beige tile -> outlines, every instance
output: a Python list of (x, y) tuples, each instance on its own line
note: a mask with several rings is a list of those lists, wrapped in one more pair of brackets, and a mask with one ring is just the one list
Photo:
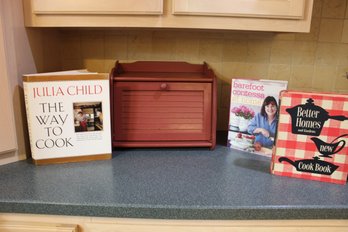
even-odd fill
[(129, 32), (132, 29), (113, 29), (109, 28), (104, 30), (104, 35), (105, 37), (112, 36), (127, 36)]
[(295, 36), (295, 40), (302, 41), (317, 41), (319, 34), (320, 29), (320, 25), (321, 19), (319, 18), (312, 18), (311, 23), (310, 32), (308, 33), (296, 33)]
[(294, 49), (294, 41), (274, 41), (272, 44), (270, 60), (270, 63), (275, 64), (288, 64), (292, 62), (292, 57)]
[(246, 69), (247, 67), (246, 63), (234, 62), (223, 62), (222, 65), (222, 69), (221, 76), (220, 76), (223, 81), (227, 83), (231, 83), (231, 80), (234, 78), (238, 78), (245, 77), (246, 73)]
[(296, 65), (292, 66), (292, 73), (289, 85), (289, 89), (301, 90), (306, 89), (310, 90), (312, 87), (312, 83), (314, 68), (312, 65)]
[(229, 109), (218, 109), (217, 126), (217, 130), (223, 131), (227, 131), (228, 129), (229, 113)]
[(127, 35), (105, 35), (105, 54), (104, 58), (107, 59), (120, 60), (124, 60), (128, 58), (127, 49)]
[(247, 33), (249, 41), (250, 40), (273, 40), (274, 38), (274, 34), (276, 33), (272, 32), (268, 32), (252, 31), (248, 31)]
[(186, 33), (191, 35), (189, 36), (195, 36), (197, 38), (204, 39), (202, 38), (209, 39), (219, 39), (223, 38), (225, 33), (221, 31), (211, 30), (207, 29), (201, 30), (191, 30), (189, 29), (185, 32), (188, 32)]
[(230, 105), (231, 89), (231, 85), (226, 83), (225, 82), (222, 86), (221, 91), (221, 95), (220, 108), (224, 108), (229, 109)]
[[(115, 66), (115, 60), (113, 59), (105, 59), (104, 62), (104, 72), (106, 73), (110, 73), (113, 67), (114, 68)], [(122, 62), (120, 59), (119, 62)]]
[(153, 36), (152, 41), (152, 48), (151, 59), (154, 60), (174, 60), (175, 58), (176, 45), (176, 41), (174, 37), (173, 36), (169, 37)]
[(80, 36), (75, 34), (71, 35), (63, 35), (65, 34), (62, 35), (64, 38), (62, 42), (62, 49), (61, 54), (62, 60), (67, 59), (81, 59), (82, 56), (81, 51), (81, 40)]
[(336, 91), (340, 91), (340, 93), (348, 93), (348, 76), (347, 78), (348, 72), (348, 65), (344, 66), (338, 66), (336, 78), (334, 84), (334, 90)]
[(248, 40), (250, 33), (251, 32), (245, 31), (225, 31), (224, 35), (223, 33), (223, 38), (226, 39), (245, 40)]
[(62, 47), (61, 44), (61, 38), (59, 31), (55, 30), (43, 30), (42, 33), (43, 37), (42, 40), (46, 42), (42, 42), (43, 54), (43, 68), (45, 72), (58, 71), (62, 69), (61, 59), (62, 61), (61, 54)]
[(81, 50), (82, 58), (85, 59), (104, 59), (104, 36), (102, 35), (97, 35), (99, 34), (94, 35), (90, 34), (85, 34), (87, 35), (81, 36)]
[(83, 64), (85, 68), (89, 71), (94, 72), (99, 72), (101, 73), (105, 72), (105, 66), (104, 59), (99, 59), (87, 58), (83, 60)]
[(63, 59), (62, 62), (62, 70), (71, 70), (80, 69), (84, 69), (86, 68), (83, 63), (82, 59)]
[(298, 33), (274, 33), (273, 40), (282, 40), (291, 41), (295, 40), (296, 34)]
[(269, 74), (268, 78), (272, 80), (283, 80), (290, 81), (291, 75), (291, 65), (287, 64), (270, 64), (269, 67)]
[[(222, 73), (222, 63), (220, 62), (206, 62), (209, 68), (212, 69), (215, 75), (220, 76)], [(203, 64), (204, 61), (203, 60), (199, 62), (197, 63), (199, 64)]]
[(322, 19), (321, 21), (319, 37), (319, 41), (322, 42), (339, 42), (341, 41), (343, 25), (343, 20), (337, 19)]
[(293, 57), (292, 64), (297, 65), (312, 65), (315, 63), (316, 57), (316, 53), (317, 43), (315, 42), (300, 41), (296, 41), (294, 47), (295, 47), (293, 51)]
[[(344, 20), (343, 30), (342, 34), (342, 38), (341, 42), (346, 43), (348, 43), (348, 20)], [(348, 10), (347, 11), (348, 13)]]
[(222, 85), (225, 83), (219, 78), (221, 77), (217, 76), (217, 107), (220, 108), (222, 96)]
[(339, 44), (331, 43), (318, 43), (317, 48), (316, 61), (316, 65), (337, 65), (338, 63), (339, 51), (340, 47)]
[(312, 84), (312, 88), (319, 91), (332, 91), (334, 86), (334, 80), (337, 74), (336, 73), (336, 66), (315, 66), (314, 73), (313, 81)]
[(199, 59), (199, 41), (197, 38), (191, 37), (178, 37), (180, 38), (176, 38), (176, 42), (175, 59), (178, 60), (183, 61), (183, 60), (192, 62), (193, 61), (198, 61)]
[(345, 0), (323, 0), (322, 15), (323, 18), (343, 18), (345, 17), (345, 13), (347, 1)]
[(341, 43), (341, 44), (337, 45), (339, 46), (338, 59), (338, 65), (348, 65), (348, 43), (346, 44)]
[(321, 17), (322, 11), (323, 0), (314, 0), (314, 3), (312, 13), (312, 17)]
[(81, 37), (103, 37), (105, 34), (106, 30), (101, 28), (93, 28), (95, 29), (87, 28), (80, 28), (79, 31), (79, 35), (80, 33)]
[(149, 60), (151, 56), (152, 46), (152, 33), (150, 32), (140, 32), (138, 33), (137, 32), (129, 34), (127, 43), (128, 45), (128, 59), (133, 60)]
[(247, 63), (246, 66), (245, 76), (246, 78), (255, 79), (268, 79), (268, 74), (269, 64), (259, 63)]
[(223, 50), (222, 61), (225, 62), (245, 62), (246, 60), (247, 55), (248, 51), (248, 44), (247, 40), (243, 39), (227, 39), (223, 41)]
[(158, 37), (167, 37), (186, 38), (201, 38), (205, 34), (201, 32), (196, 30), (182, 29), (170, 29), (168, 30), (162, 29), (159, 31), (154, 30), (153, 32), (153, 36)]
[(247, 62), (254, 62), (263, 63), (267, 63), (270, 61), (271, 41), (269, 40), (259, 40), (253, 39), (248, 41), (248, 45)]
[(222, 39), (208, 38), (201, 38), (199, 44), (199, 59), (204, 60), (208, 62), (221, 62), (222, 60), (222, 53), (223, 41)]

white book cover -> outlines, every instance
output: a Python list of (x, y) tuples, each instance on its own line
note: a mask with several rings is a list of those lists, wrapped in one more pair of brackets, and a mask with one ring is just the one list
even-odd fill
[(84, 160), (88, 160), (87, 156), (97, 157), (89, 160), (97, 159), (110, 158), (112, 153), (110, 115), (109, 80), (107, 74), (90, 73), (85, 70), (72, 71), (38, 74), (23, 75), (23, 84), (26, 107), (29, 134), (32, 157), (34, 161), (45, 160), (65, 161), (69, 162), (69, 158), (75, 161)]
[(248, 152), (271, 157), (278, 122), (279, 100), (280, 92), (287, 89), (287, 81), (267, 80), (235, 79), (232, 79), (229, 123), (228, 140), (228, 147)]

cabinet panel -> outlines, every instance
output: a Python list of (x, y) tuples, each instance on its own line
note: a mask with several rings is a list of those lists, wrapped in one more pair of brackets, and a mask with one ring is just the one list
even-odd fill
[(287, 18), (300, 19), (304, 18), (305, 0), (235, 0), (217, 0), (213, 1), (209, 0), (200, 0), (199, 3), (195, 0), (173, 0), (173, 5), (172, 10), (173, 14), (182, 15), (198, 15), (227, 16), (250, 17), (277, 18)]
[(114, 135), (116, 140), (139, 141), (165, 141), (204, 140), (211, 140), (211, 101), (212, 87), (211, 83), (193, 83), (139, 82), (116, 82), (114, 86), (114, 102), (115, 128)]
[(293, 232), (303, 231), (308, 232), (346, 232), (348, 228), (348, 220), (329, 220), (325, 219), (309, 220), (173, 220), (161, 219), (129, 218), (72, 216), (52, 215), (26, 214), (0, 213), (0, 232), (14, 231), (2, 229), (9, 225), (26, 225), (31, 226), (40, 225), (50, 229), (42, 230), (38, 230), (34, 231), (54, 231), (58, 232), (63, 231), (76, 232), (74, 231), (93, 232), (107, 232), (111, 231), (124, 232), (142, 231), (147, 232), (164, 231), (172, 232), (177, 231), (196, 232), (228, 232), (232, 231), (245, 232), (276, 232), (280, 231)]
[[(169, 232), (181, 231), (190, 232), (229, 232), (233, 231), (242, 232), (296, 232), (300, 231), (309, 232), (346, 232), (348, 228), (348, 220), (325, 220), (321, 219), (313, 220), (177, 220), (155, 219), (112, 218), (110, 217), (89, 217), (73, 216), (51, 215), (23, 214), (0, 213), (0, 231), (3, 232), (19, 231), (17, 230), (11, 230), (5, 226), (25, 225), (39, 228), (38, 225), (42, 225), (43, 230), (34, 230), (35, 232), (40, 231), (73, 232), (77, 231), (90, 232), (107, 232), (111, 231), (124, 232), (133, 232), (137, 231), (150, 232), (160, 232), (164, 231)], [(18, 230), (22, 232), (28, 232), (28, 230)]]
[(1, 222), (0, 225), (0, 231), (5, 232), (50, 232), (48, 231), (55, 232), (78, 232), (78, 226), (76, 225), (67, 224), (55, 223), (33, 222), (20, 222), (10, 221), (8, 222)]
[(119, 0), (73, 0), (32, 0), (32, 10), (34, 14), (149, 14), (158, 15), (162, 14), (163, 10), (163, 0), (129, 0), (125, 1)]
[(313, 4), (313, 0), (219, 0), (215, 1), (207, 0), (165, 0), (146, 0), (142, 1), (138, 0), (125, 1), (117, 0), (103, 0), (99, 1), (89, 0), (22, 0), (23, 2), (26, 26), (33, 27), (115, 27), (138, 28), (180, 28), (203, 29), (243, 30), (262, 31), (303, 32), (309, 32), (311, 20)]
[(5, 42), (6, 38), (4, 32), (5, 31), (3, 27), (4, 23), (1, 15), (1, 9), (0, 12), (0, 81), (2, 88), (0, 92), (0, 105), (2, 112), (0, 115), (0, 154), (15, 151), (17, 147), (16, 136), (14, 121), (14, 115), (12, 105), (12, 99), (10, 93), (9, 81), (8, 66), (8, 59)]

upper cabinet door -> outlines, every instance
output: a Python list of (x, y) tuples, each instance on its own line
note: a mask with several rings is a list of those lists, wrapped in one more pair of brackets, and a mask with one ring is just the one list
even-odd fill
[(150, 15), (161, 15), (163, 12), (163, 0), (97, 0), (99, 1), (93, 0), (32, 0), (32, 9), (33, 13), (38, 15), (43, 14), (85, 14), (118, 14), (122, 15), (129, 14), (135, 15), (139, 14)]
[(24, 8), (25, 24), (29, 27), (109, 27), (132, 28), (179, 28), (202, 29), (245, 30), (257, 31), (300, 32), (309, 32), (311, 20), (313, 4), (313, 0), (98, 0), (22, 0)]
[(224, 16), (247, 17), (275, 18), (294, 19), (300, 19), (304, 18), (305, 8), (305, 0), (213, 0), (199, 0), (201, 1), (193, 0), (173, 0), (172, 13), (176, 15), (201, 15)]

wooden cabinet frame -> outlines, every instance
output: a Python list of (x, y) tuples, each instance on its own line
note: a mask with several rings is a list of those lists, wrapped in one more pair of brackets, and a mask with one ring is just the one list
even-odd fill
[[(15, 129), (14, 114), (12, 104), (11, 91), (9, 83), (9, 78), (10, 78), (9, 74), (8, 65), (8, 56), (6, 44), (6, 40), (5, 29), (3, 20), (2, 15), (2, 9), (0, 9), (0, 80), (3, 88), (0, 92), (0, 103), (2, 112), (0, 115), (0, 155), (3, 154), (16, 151), (17, 149), (16, 134)], [(3, 2), (0, 2), (0, 8), (1, 8)]]
[(126, 14), (137, 15), (159, 15), (163, 13), (163, 0), (130, 0), (126, 1), (120, 0), (101, 0), (97, 1), (93, 0), (50, 0), (31, 0), (31, 7), (34, 14), (41, 15), (52, 15), (56, 14), (75, 15), (90, 15), (107, 14), (122, 15)]
[(297, 19), (303, 19), (305, 11), (305, 0), (269, 0), (265, 1), (259, 0), (217, 0), (213, 1), (209, 0), (200, 0), (198, 5), (196, 0), (173, 0), (172, 13), (176, 15), (194, 15), (217, 16), (225, 16), (229, 17), (233, 16), (238, 17), (249, 17), (272, 18)]
[(140, 1), (136, 4), (132, 4), (133, 1), (109, 0), (103, 0), (101, 5), (98, 1), (88, 0), (76, 0), (72, 1), (68, 0), (23, 0), (26, 26), (31, 27), (101, 27), (124, 28), (164, 28), (209, 29), (236, 30), (266, 31), (283, 32), (309, 32), (312, 14), (313, 0), (219, 0), (215, 1), (205, 0), (200, 1), (196, 0), (148, 0)]
[[(43, 224), (42, 231), (56, 231), (73, 232), (77, 231), (90, 232), (100, 232), (111, 231), (126, 232), (133, 231), (156, 232), (164, 231), (169, 232), (183, 231), (198, 232), (204, 231), (205, 232), (249, 231), (258, 232), (277, 232), (282, 231), (293, 232), (297, 231), (310, 232), (346, 232), (348, 228), (348, 220), (329, 220), (325, 219), (309, 220), (178, 220), (156, 219), (134, 218), (89, 217), (75, 216), (53, 215), (23, 214), (0, 213), (0, 231), (2, 227), (8, 229), (6, 226), (24, 225), (19, 227), (21, 232), (27, 231), (33, 232), (32, 227), (39, 228)], [(47, 227), (49, 224), (57, 226), (54, 228)], [(42, 230), (34, 230), (35, 232)]]

